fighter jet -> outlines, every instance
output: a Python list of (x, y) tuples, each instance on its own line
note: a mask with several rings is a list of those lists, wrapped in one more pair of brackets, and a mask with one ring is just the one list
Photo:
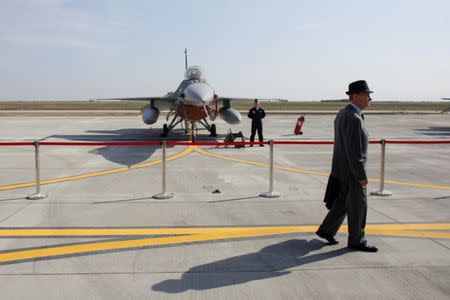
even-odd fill
[(206, 80), (203, 70), (198, 66), (194, 66), (188, 67), (187, 60), (187, 49), (185, 49), (185, 70), (184, 79), (175, 91), (168, 93), (164, 96), (158, 97), (122, 98), (96, 99), (94, 100), (116, 100), (139, 101), (147, 101), (150, 103), (141, 110), (142, 115), (142, 119), (145, 124), (154, 124), (158, 119), (161, 110), (169, 110), (166, 119), (167, 123), (163, 125), (161, 137), (166, 137), (179, 124), (184, 125), (186, 132), (190, 131), (193, 140), (195, 140), (197, 135), (197, 123), (203, 126), (210, 132), (210, 136), (216, 136), (216, 125), (207, 121), (214, 121), (218, 116), (231, 125), (240, 123), (241, 115), (237, 110), (231, 107), (231, 101), (245, 102), (254, 100), (250, 98), (239, 98), (219, 97)]

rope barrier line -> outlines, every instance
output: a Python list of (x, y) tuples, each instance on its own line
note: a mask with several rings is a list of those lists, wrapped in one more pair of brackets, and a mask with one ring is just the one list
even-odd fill
[[(199, 142), (195, 143), (189, 142), (183, 142), (169, 141), (165, 144), (173, 146), (177, 145), (188, 146), (188, 148), (173, 156), (167, 158), (168, 161), (184, 156), (193, 151), (209, 156), (225, 160), (239, 162), (257, 166), (270, 167), (270, 164), (251, 161), (239, 159), (211, 153), (198, 146), (220, 146), (253, 145), (268, 144), (268, 142), (229, 142), (225, 143), (219, 142)], [(79, 179), (82, 179), (111, 174), (149, 166), (162, 163), (162, 160), (155, 161), (121, 168), (66, 177), (40, 181), (40, 184), (50, 184)], [(161, 142), (39, 142), (39, 145), (50, 146), (143, 146), (159, 146)], [(450, 140), (392, 140), (388, 141), (382, 140), (370, 140), (371, 144), (381, 143), (402, 144), (450, 144)], [(383, 180), (385, 183), (408, 186), (450, 190), (450, 186), (443, 186), (428, 184), (420, 184), (396, 181), (388, 180)], [(329, 176), (329, 173), (306, 170), (284, 166), (274, 166), (274, 169), (313, 175)], [(287, 145), (302, 144), (329, 145), (335, 143), (332, 141), (273, 141), (273, 144)], [(0, 191), (19, 188), (36, 186), (36, 182), (29, 182), (12, 185), (0, 186)], [(34, 145), (34, 142), (0, 142), (0, 146), (25, 146)], [(382, 182), (377, 179), (368, 179), (372, 182)]]
[(450, 140), (428, 140), (430, 141), (424, 140), (385, 140), (385, 143), (388, 144), (450, 144)]
[[(333, 145), (334, 143), (334, 141), (276, 141), (276, 140), (272, 143), (282, 145), (303, 145), (301, 144), (310, 145)], [(380, 144), (381, 142), (381, 140), (372, 140), (368, 142), (371, 144)]]
[(33, 146), (33, 142), (0, 142), (0, 146)]
[[(161, 141), (141, 142), (62, 142), (40, 141), (38, 145), (45, 146), (161, 146)], [(167, 146), (232, 146), (255, 145), (268, 145), (270, 142), (190, 142), (168, 141), (166, 143)], [(385, 140), (385, 144), (450, 144), (450, 140)], [(272, 144), (285, 145), (331, 145), (335, 143), (332, 141), (318, 141), (310, 140), (302, 141), (274, 140)], [(0, 146), (32, 146), (34, 142), (0, 142)], [(370, 140), (369, 144), (380, 144), (382, 140)]]
[[(134, 165), (129, 167), (125, 167), (114, 169), (96, 172), (87, 173), (79, 175), (72, 176), (53, 179), (39, 181), (42, 186), (43, 185), (51, 184), (80, 179), (84, 179), (94, 177), (111, 174), (127, 171), (135, 169), (142, 168), (159, 164), (163, 161), (160, 159), (155, 161)], [(35, 186), (36, 182), (29, 182), (27, 183), (23, 183), (11, 185), (0, 186), (0, 191)], [(167, 161), (171, 161), (187, 155), (194, 150), (191, 146), (178, 153), (169, 157), (167, 157)]]
[(47, 142), (43, 141), (38, 143), (42, 146), (160, 146), (162, 142), (156, 141), (158, 142)]
[(166, 143), (168, 147), (169, 146), (181, 145), (186, 146), (236, 146), (255, 145), (267, 145), (270, 143), (268, 142), (183, 142), (169, 141)]
[(295, 145), (299, 144), (312, 145), (331, 145), (335, 143), (332, 141), (300, 141), (302, 142), (296, 141), (277, 141), (275, 140), (273, 141), (274, 145)]
[[(41, 181), (42, 185), (50, 184), (79, 179), (84, 179), (99, 176), (122, 172), (134, 169), (141, 168), (153, 165), (160, 164), (161, 160), (155, 161), (137, 165), (115, 169), (78, 175), (76, 176), (66, 177)], [(269, 167), (269, 164), (234, 158), (212, 153), (196, 146), (191, 146), (176, 155), (167, 158), (168, 161), (173, 160), (186, 155), (193, 151), (209, 156), (225, 160), (238, 162), (256, 166)], [(415, 187), (450, 190), (450, 186), (443, 186), (428, 184), (424, 184), (412, 183), (388, 180), (385, 180), (385, 183), (399, 185)], [(329, 173), (324, 172), (307, 170), (284, 166), (274, 166), (275, 169), (311, 175), (329, 176)], [(24, 183), (4, 186), (0, 186), (0, 191), (35, 186), (35, 182), (30, 182), (28, 183)], [(379, 182), (379, 179), (369, 179), (370, 182)]]

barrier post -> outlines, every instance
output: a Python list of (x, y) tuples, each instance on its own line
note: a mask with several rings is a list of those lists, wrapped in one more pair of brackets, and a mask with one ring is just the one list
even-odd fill
[(269, 177), (269, 191), (264, 193), (260, 194), (261, 197), (272, 198), (280, 197), (280, 193), (276, 192), (273, 191), (273, 140), (269, 140), (270, 160)]
[(381, 160), (380, 171), (380, 188), (378, 191), (374, 191), (370, 192), (371, 195), (380, 196), (388, 196), (392, 195), (392, 192), (385, 190), (384, 189), (384, 185), (385, 165), (385, 148), (386, 143), (385, 139), (382, 139), (381, 142), (381, 157), (380, 162)]
[(40, 192), (40, 168), (39, 149), (39, 141), (34, 141), (33, 144), (35, 148), (35, 166), (36, 184), (35, 182), (36, 189), (36, 193), (33, 194), (28, 196), (27, 199), (33, 200), (42, 199), (47, 197), (47, 194), (43, 193)]
[(162, 192), (153, 196), (153, 198), (158, 199), (169, 199), (173, 197), (173, 194), (171, 193), (167, 193), (166, 190), (166, 140), (162, 141)]

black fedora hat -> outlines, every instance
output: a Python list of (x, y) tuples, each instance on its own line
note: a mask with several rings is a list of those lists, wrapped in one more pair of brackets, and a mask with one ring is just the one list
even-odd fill
[(369, 87), (366, 81), (364, 80), (361, 80), (350, 83), (349, 86), (348, 90), (345, 94), (350, 95), (354, 93), (365, 92), (369, 93), (373, 93), (369, 88)]

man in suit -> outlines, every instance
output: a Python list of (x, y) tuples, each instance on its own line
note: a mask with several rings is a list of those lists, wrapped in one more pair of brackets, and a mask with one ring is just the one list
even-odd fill
[[(327, 193), (326, 197), (327, 207), (332, 207), (323, 221), (316, 234), (331, 244), (338, 244), (334, 237), (339, 229), (346, 216), (348, 224), (348, 248), (359, 251), (376, 252), (378, 248), (369, 244), (365, 238), (365, 229), (367, 209), (367, 194), (366, 187), (368, 183), (366, 168), (368, 141), (368, 133), (364, 125), (364, 116), (361, 111), (369, 107), (371, 99), (370, 95), (372, 92), (364, 79), (349, 84), (348, 92), (350, 103), (338, 113), (334, 122), (334, 146), (331, 173), (329, 183), (334, 187), (327, 187)], [(331, 196), (329, 191), (333, 191)]]
[[(255, 98), (254, 103), (254, 107), (249, 110), (248, 114), (248, 118), (252, 119), (250, 142), (254, 142), (256, 131), (258, 131), (259, 142), (263, 142), (263, 131), (262, 120), (265, 116), (265, 112), (260, 106), (259, 100)], [(261, 147), (265, 146), (262, 144), (260, 144), (260, 148)], [(250, 145), (251, 148), (254, 145)]]

